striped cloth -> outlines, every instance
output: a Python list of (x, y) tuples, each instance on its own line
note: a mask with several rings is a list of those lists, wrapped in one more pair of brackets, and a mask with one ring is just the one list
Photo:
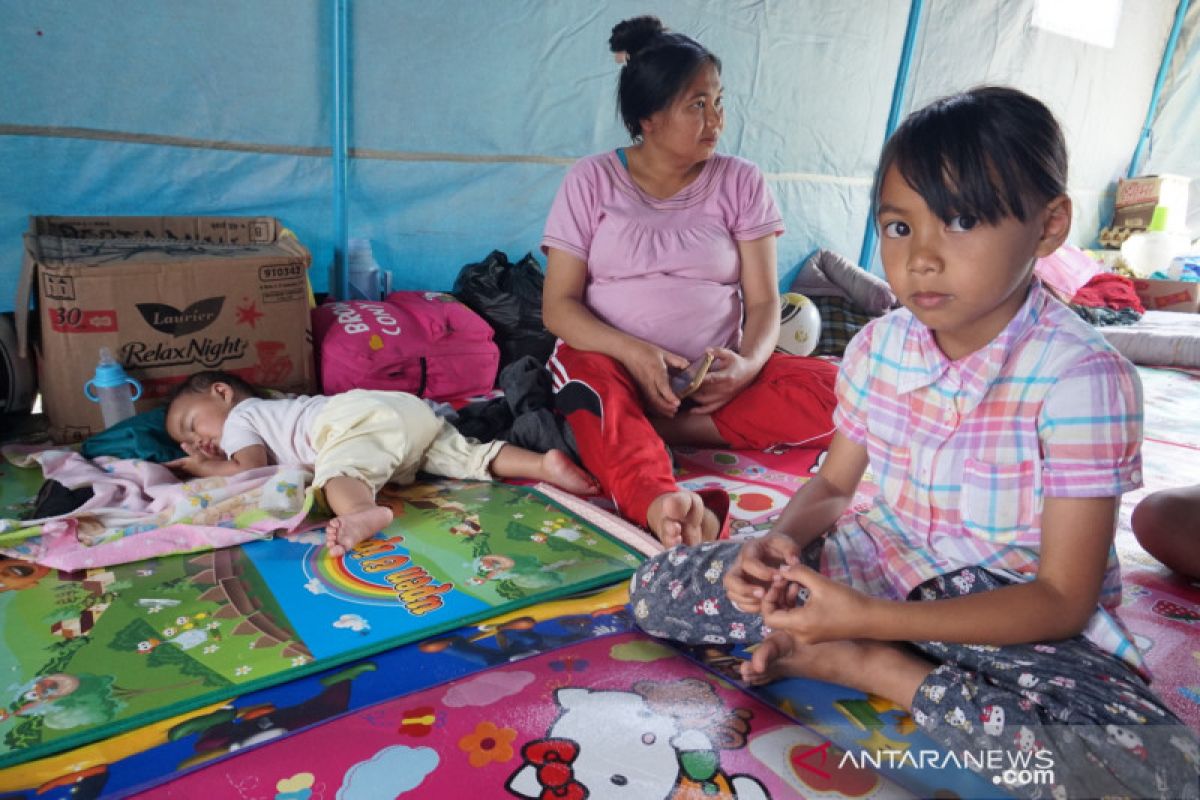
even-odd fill
[(836, 296), (814, 296), (809, 299), (816, 307), (821, 317), (821, 333), (816, 347), (811, 356), (842, 356), (853, 337), (872, 320), (881, 315), (869, 313), (863, 310), (850, 299)]
[[(870, 323), (847, 348), (838, 384), (837, 428), (851, 440), (866, 446), (879, 495), (869, 511), (844, 520), (827, 544), (821, 571), (873, 594), (900, 599), (927, 580), (974, 564), (1018, 580), (1031, 580), (1037, 572), (1041, 538), (1040, 519), (1044, 497), (1114, 497), (1141, 485), (1142, 395), (1136, 368), (1107, 345), (1103, 338), (1035, 281), (1024, 304), (1000, 335), (983, 349), (952, 363), (936, 344), (932, 332), (904, 308)], [(1115, 549), (1110, 548), (1100, 606), (1084, 634), (1104, 649), (1144, 670), (1143, 660), (1117, 619), (1106, 611), (1120, 604), (1120, 574)]]

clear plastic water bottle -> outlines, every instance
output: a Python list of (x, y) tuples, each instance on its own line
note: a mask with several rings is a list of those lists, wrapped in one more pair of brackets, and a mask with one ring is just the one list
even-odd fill
[(358, 238), (348, 240), (348, 257), (347, 261), (351, 295), (352, 299), (380, 300), (383, 296), (382, 286), (385, 273), (376, 261), (373, 252), (371, 240)]
[(99, 359), (93, 379), (88, 381), (84, 387), (84, 392), (89, 400), (100, 403), (104, 422), (106, 429), (133, 416), (135, 412), (133, 402), (142, 396), (142, 388), (140, 383), (126, 374), (119, 362), (115, 360), (107, 347), (101, 347), (99, 351)]

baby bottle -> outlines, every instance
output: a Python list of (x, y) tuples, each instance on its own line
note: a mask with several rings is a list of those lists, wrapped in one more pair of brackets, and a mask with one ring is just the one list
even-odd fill
[(135, 412), (133, 402), (141, 396), (142, 388), (138, 382), (126, 374), (120, 364), (115, 360), (107, 347), (101, 347), (99, 351), (100, 356), (93, 379), (85, 383), (84, 392), (89, 400), (100, 403), (104, 422), (106, 429), (133, 416)]

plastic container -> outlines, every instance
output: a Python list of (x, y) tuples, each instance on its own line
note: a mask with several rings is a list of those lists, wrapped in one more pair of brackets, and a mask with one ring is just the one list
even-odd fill
[(1168, 208), (1161, 206), (1156, 206), (1148, 231), (1132, 234), (1121, 246), (1122, 258), (1137, 277), (1146, 278), (1158, 270), (1171, 271), (1173, 258), (1186, 253), (1190, 247), (1190, 238), (1185, 234), (1167, 232)]
[(371, 241), (367, 239), (350, 239), (348, 243), (348, 265), (351, 299), (380, 300), (390, 289), (390, 273), (382, 269), (375, 259), (373, 252)]
[(107, 347), (100, 347), (99, 358), (93, 379), (84, 384), (84, 394), (89, 400), (100, 403), (105, 427), (108, 428), (135, 415), (133, 402), (142, 396), (142, 388), (140, 383), (126, 374), (120, 364), (115, 360)]
[(1200, 282), (1200, 241), (1197, 241), (1192, 247), (1189, 254), (1174, 258), (1167, 272), (1172, 280), (1195, 281)]

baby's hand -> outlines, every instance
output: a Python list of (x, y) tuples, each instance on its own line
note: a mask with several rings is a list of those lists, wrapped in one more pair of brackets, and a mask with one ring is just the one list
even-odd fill
[(782, 567), (776, 574), (775, 582), (763, 598), (762, 613), (764, 623), (774, 629), (787, 630), (799, 643), (808, 644), (830, 641), (868, 638), (870, 614), (875, 600), (853, 588), (829, 579), (809, 567), (797, 563)]
[(735, 564), (725, 574), (723, 581), (729, 599), (738, 608), (747, 613), (760, 612), (763, 597), (775, 580), (779, 568), (785, 565), (799, 563), (800, 549), (790, 536), (777, 532), (772, 532), (746, 542), (740, 548)]
[(213, 462), (222, 462), (226, 460), (222, 454), (213, 454), (206, 448), (186, 442), (179, 445), (188, 456), (163, 463), (167, 467), (178, 473), (182, 473), (190, 477), (202, 477), (206, 475), (206, 467)]
[(163, 462), (163, 466), (167, 467), (181, 477), (186, 478), (194, 477), (199, 475), (200, 463), (194, 456), (186, 456), (186, 457), (173, 460), (167, 462)]
[(217, 444), (210, 441), (203, 441), (195, 444), (182, 443), (181, 447), (187, 453), (194, 455), (199, 455), (212, 460), (227, 460), (227, 455)]

